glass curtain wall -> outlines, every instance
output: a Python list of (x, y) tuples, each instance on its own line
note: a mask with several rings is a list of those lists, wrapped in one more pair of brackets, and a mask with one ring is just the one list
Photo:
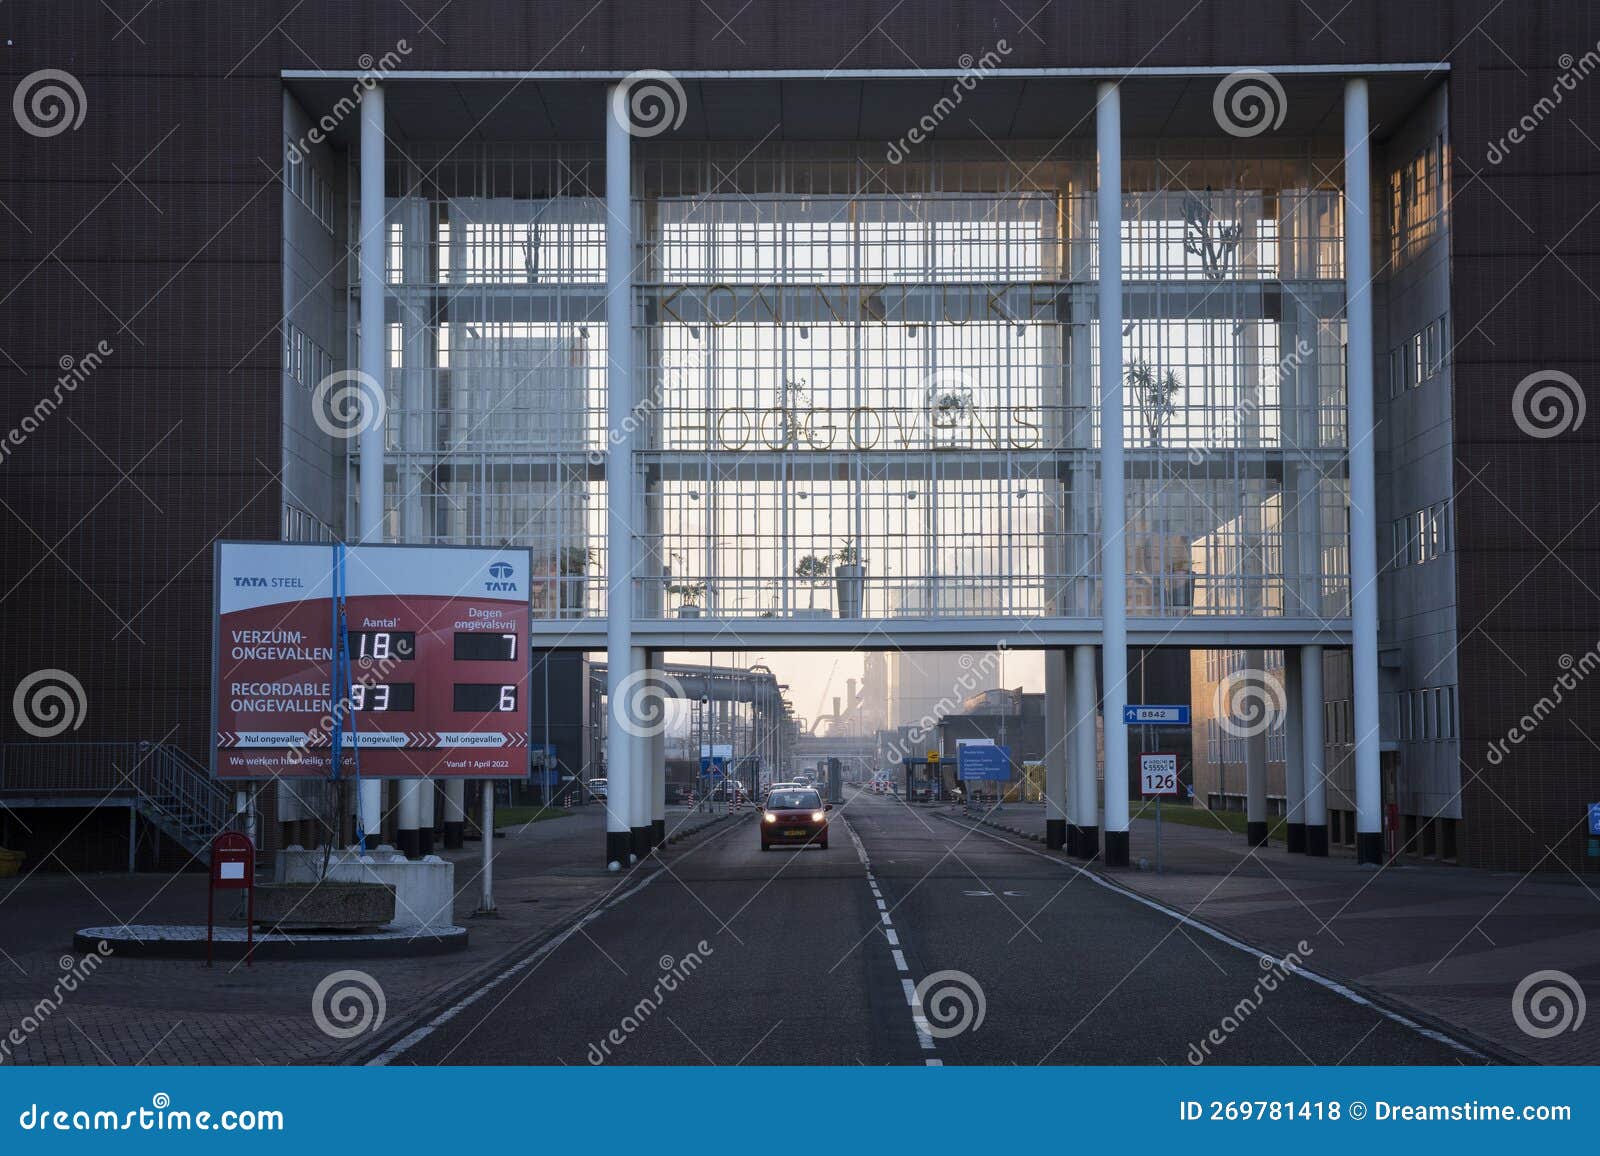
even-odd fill
[[(947, 148), (890, 167), (859, 146), (714, 146), (635, 143), (635, 469), (628, 501), (642, 549), (632, 591), (639, 616), (1080, 618), (1098, 613), (1096, 238), (1092, 157), (1063, 147)], [(1123, 174), (1129, 613), (1146, 616), (1343, 616), (1347, 599), (1342, 234), (1336, 151), (1240, 160), (1220, 142), (1129, 158)], [(535, 554), (534, 614), (552, 618), (605, 614), (605, 215), (599, 146), (412, 147), (389, 170), (388, 518), (396, 535), (410, 541), (530, 546)]]

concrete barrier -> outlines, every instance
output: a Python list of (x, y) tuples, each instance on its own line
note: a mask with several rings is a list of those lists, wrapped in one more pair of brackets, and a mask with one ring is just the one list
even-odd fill
[[(395, 892), (394, 925), (438, 931), (453, 927), (454, 864), (432, 854), (419, 860), (408, 860), (390, 845), (382, 845), (364, 855), (354, 850), (334, 851), (329, 857), (326, 879), (336, 882), (382, 883), (392, 886)], [(323, 851), (291, 846), (278, 854), (275, 875), (276, 881), (287, 883), (315, 882), (323, 878)]]

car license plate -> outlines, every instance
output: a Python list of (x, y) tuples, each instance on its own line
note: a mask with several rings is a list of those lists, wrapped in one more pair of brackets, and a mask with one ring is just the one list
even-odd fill
[(791, 837), (804, 837), (810, 833), (806, 828), (792, 828), (784, 830), (783, 835)]

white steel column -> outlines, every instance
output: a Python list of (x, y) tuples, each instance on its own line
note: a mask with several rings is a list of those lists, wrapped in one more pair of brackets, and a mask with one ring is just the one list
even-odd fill
[[(636, 725), (629, 736), (633, 773), (630, 785), (630, 841), (632, 853), (640, 859), (648, 854), (652, 847), (651, 804), (653, 781), (650, 766), (650, 756), (652, 748), (651, 725)], [(644, 648), (632, 647), (632, 664), (635, 672), (651, 672), (656, 665), (657, 652)], [(649, 678), (654, 682), (654, 674), (638, 673), (639, 679)], [(664, 710), (664, 705), (656, 701), (655, 707)]]
[(421, 818), (421, 779), (395, 780), (397, 835), (398, 849), (409, 859), (419, 858), (421, 852), (420, 822)]
[[(647, 773), (642, 776), (646, 785), (647, 800), (645, 813), (650, 829), (650, 843), (652, 848), (662, 845), (665, 840), (665, 781), (666, 731), (668, 723), (669, 704), (666, 695), (668, 685), (658, 682), (658, 688), (661, 692), (660, 707), (661, 714), (657, 725), (651, 727), (644, 746), (644, 763)], [(650, 651), (648, 657), (651, 668), (665, 671), (665, 651)]]
[[(378, 400), (366, 393), (384, 390), (387, 371), (385, 332), (385, 135), (384, 91), (380, 85), (364, 91), (360, 105), (358, 258), (359, 262), (358, 373), (356, 384), (362, 390), (366, 412), (373, 412)], [(383, 538), (385, 447), (383, 423), (362, 421), (359, 437), (359, 541), (378, 542)], [(377, 778), (360, 780), (358, 820), (370, 846), (381, 840), (382, 816), (382, 784)]]
[(1328, 856), (1329, 850), (1326, 797), (1322, 646), (1308, 645), (1300, 648), (1300, 675), (1302, 742), (1305, 788), (1305, 852), (1313, 856)]
[(431, 779), (425, 778), (415, 782), (419, 803), (419, 853), (424, 856), (431, 854), (434, 849), (434, 832), (436, 820), (436, 783)]
[(1301, 654), (1297, 648), (1287, 646), (1284, 650), (1284, 674), (1285, 738), (1284, 745), (1286, 812), (1286, 851), (1300, 853), (1305, 851), (1305, 768), (1303, 730), (1304, 704), (1302, 700), (1300, 673)]
[(1066, 741), (1067, 730), (1066, 721), (1070, 708), (1067, 698), (1067, 664), (1065, 651), (1056, 648), (1045, 651), (1045, 792), (1045, 840), (1048, 850), (1065, 847), (1068, 821), (1068, 799)]
[(465, 780), (453, 778), (446, 781), (444, 785), (444, 799), (443, 836), (445, 849), (461, 849), (464, 843), (465, 811)]
[(384, 391), (387, 374), (385, 311), (386, 210), (385, 183), (384, 91), (380, 85), (365, 92), (361, 100), (359, 181), (360, 185), (358, 250), (360, 289), (359, 316), (359, 385), (364, 395), (359, 437), (359, 507), (360, 541), (382, 541), (383, 527), (385, 434), (382, 422), (367, 421), (367, 415), (374, 412), (379, 398), (366, 396), (366, 391)]
[(1116, 83), (1099, 84), (1097, 108), (1098, 182), (1098, 320), (1100, 340), (1101, 596), (1103, 630), (1104, 798), (1104, 862), (1113, 867), (1129, 863), (1128, 729), (1121, 721), (1127, 694), (1125, 499), (1123, 421), (1120, 95)]
[(1071, 853), (1080, 858), (1092, 859), (1099, 853), (1099, 832), (1097, 786), (1096, 782), (1097, 752), (1095, 647), (1086, 644), (1073, 647), (1072, 693), (1073, 697), (1072, 726), (1073, 753), (1072, 766), (1075, 828), (1077, 842)]
[(1350, 512), (1350, 569), (1352, 629), (1352, 681), (1358, 864), (1376, 864), (1382, 861), (1378, 633), (1377, 544), (1375, 478), (1370, 164), (1368, 89), (1365, 79), (1347, 80), (1344, 93), (1346, 318)]
[(1251, 685), (1240, 688), (1236, 695), (1239, 700), (1252, 706), (1254, 711), (1246, 721), (1248, 728), (1245, 738), (1247, 844), (1252, 847), (1266, 845), (1268, 828), (1267, 769), (1268, 732), (1271, 724), (1270, 696), (1263, 650), (1245, 651), (1245, 669), (1240, 676), (1250, 680)]
[(634, 810), (637, 769), (623, 701), (633, 684), (635, 649), (632, 645), (632, 575), (635, 543), (632, 531), (633, 429), (631, 414), (634, 393), (632, 316), (631, 139), (627, 125), (618, 115), (618, 105), (627, 99), (614, 84), (606, 92), (606, 221), (607, 438), (605, 472), (607, 487), (607, 658), (609, 683), (607, 749), (608, 784), (606, 854), (608, 866), (627, 865), (633, 850), (631, 828), (642, 821)]

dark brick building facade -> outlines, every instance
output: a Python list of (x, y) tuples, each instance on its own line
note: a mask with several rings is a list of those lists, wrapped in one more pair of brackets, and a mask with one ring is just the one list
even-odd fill
[[(1585, 683), (1495, 766), (1483, 757), (1555, 684), (1564, 662), (1600, 644), (1600, 422), (1592, 419), (1555, 438), (1529, 438), (1512, 419), (1512, 391), (1532, 372), (1556, 369), (1589, 388), (1600, 376), (1600, 76), (1560, 83), (1600, 42), (1600, 13), (1587, 3), (1448, 0), (1434, 4), (1161, 0), (1144, 4), (848, 3), (511, 3), (477, 0), (221, 6), (161, 0), (143, 7), (74, 0), (0, 7), (0, 67), (8, 94), (38, 69), (62, 69), (82, 84), (81, 125), (42, 137), (5, 118), (0, 250), (0, 425), (15, 432), (68, 366), (103, 348), (98, 364), (0, 463), (0, 691), (45, 666), (75, 672), (89, 705), (75, 740), (171, 742), (203, 760), (206, 745), (212, 541), (280, 536), (283, 71), (353, 69), (404, 40), (406, 71), (583, 73), (832, 70), (860, 101), (867, 72), (942, 69), (1001, 37), (1011, 46), (1001, 69), (1141, 70), (1307, 66), (1354, 70), (1435, 63), (1449, 103), (1455, 544), (1459, 645), (1463, 859), (1472, 865), (1593, 871), (1581, 808), (1600, 797), (1600, 688)], [(464, 83), (441, 96), (493, 116), (483, 93)], [(699, 85), (700, 102), (740, 101), (737, 83)], [(1061, 131), (1092, 135), (1092, 125), (1064, 111)], [(1507, 149), (1506, 133), (1530, 117), (1535, 126)], [(600, 139), (603, 107), (593, 102), (591, 138)], [(23, 739), (6, 712), (0, 741)], [(1535, 111), (1556, 90), (1561, 104)]]

